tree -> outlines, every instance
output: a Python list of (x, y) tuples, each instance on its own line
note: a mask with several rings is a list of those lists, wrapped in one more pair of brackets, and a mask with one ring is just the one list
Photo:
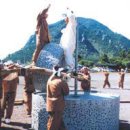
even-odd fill
[(86, 66), (88, 66), (89, 67), (94, 65), (93, 61), (85, 60), (81, 60), (80, 59), (79, 64)]
[(108, 54), (104, 54), (100, 56), (99, 61), (102, 63), (109, 63), (109, 59), (107, 55)]
[(121, 50), (119, 53), (119, 55), (122, 59), (123, 58), (127, 57), (127, 53), (126, 50)]

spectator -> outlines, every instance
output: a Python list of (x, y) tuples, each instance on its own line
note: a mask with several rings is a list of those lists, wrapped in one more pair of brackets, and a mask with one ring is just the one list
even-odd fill
[(103, 87), (104, 89), (107, 84), (110, 89), (109, 76), (109, 72), (108, 71), (104, 69), (103, 73), (104, 71), (104, 73), (105, 78), (104, 81)]
[(120, 77), (119, 80), (119, 88), (122, 88), (123, 90), (124, 86), (124, 80), (125, 74), (124, 69), (120, 69), (122, 70), (119, 72)]

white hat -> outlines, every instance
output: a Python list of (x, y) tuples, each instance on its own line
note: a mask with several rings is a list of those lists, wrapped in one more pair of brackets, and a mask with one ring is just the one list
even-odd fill
[(61, 76), (61, 72), (66, 72), (68, 70), (66, 69), (58, 66), (54, 66), (53, 69), (53, 76), (57, 76), (60, 77)]

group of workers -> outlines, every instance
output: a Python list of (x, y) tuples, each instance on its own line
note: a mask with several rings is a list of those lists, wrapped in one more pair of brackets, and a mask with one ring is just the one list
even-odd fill
[[(65, 105), (64, 96), (68, 94), (69, 92), (69, 88), (67, 83), (64, 79), (62, 74), (58, 72), (60, 70), (59, 67), (55, 67), (56, 70), (49, 79), (47, 85), (47, 110), (49, 114), (49, 117), (47, 126), (47, 130), (54, 130), (58, 129), (65, 130), (65, 126), (62, 119), (62, 115), (64, 108)], [(10, 123), (11, 116), (12, 116), (15, 99), (16, 95), (17, 85), (19, 81), (19, 72), (17, 68), (16, 71), (5, 71), (6, 72), (4, 74), (0, 73), (0, 126), (1, 124), (1, 118), (4, 117), (5, 119), (5, 123)], [(38, 14), (37, 18), (36, 35), (36, 48), (33, 55), (32, 59), (32, 63), (31, 66), (35, 66), (40, 52), (44, 46), (50, 42), (50, 37), (48, 29), (48, 24), (46, 20), (48, 16), (47, 12), (50, 7), (50, 4), (48, 7)], [(24, 93), (23, 99), (24, 97), (24, 103), (26, 108), (27, 114), (31, 115), (32, 101), (32, 94), (35, 90), (33, 84), (33, 79), (32, 75), (34, 75), (30, 72), (29, 72), (24, 75), (25, 82)], [(80, 72), (82, 75), (82, 79), (78, 78), (81, 82), (81, 86), (82, 90), (86, 91), (90, 91), (90, 75), (88, 72), (87, 68), (82, 68)], [(0, 72), (3, 68), (5, 70), (5, 68), (8, 70), (14, 69), (17, 66), (11, 65), (7, 66), (0, 66)], [(66, 24), (68, 24), (69, 20), (67, 16), (65, 20)], [(70, 12), (73, 14), (73, 11)]]
[[(49, 117), (47, 125), (47, 130), (66, 130), (63, 119), (62, 117), (65, 105), (64, 95), (65, 96), (69, 94), (69, 87), (67, 82), (64, 77), (68, 77), (67, 76), (66, 72), (63, 76), (61, 72), (65, 70), (59, 69), (61, 67), (55, 66), (54, 68), (54, 72), (50, 77), (48, 80), (47, 85), (47, 95), (46, 100), (47, 105), (46, 109), (49, 114)], [(90, 80), (91, 80), (89, 72), (87, 67), (82, 67), (79, 73), (79, 75), (81, 75), (81, 77), (77, 75), (75, 75), (80, 82), (81, 80), (81, 89), (86, 92), (86, 91), (89, 92), (90, 90)], [(60, 74), (59, 72), (60, 70)]]
[[(15, 100), (16, 95), (17, 85), (19, 81), (19, 76), (18, 78), (19, 73), (17, 68), (16, 71), (13, 72), (7, 71), (6, 70), (4, 74), (0, 73), (0, 126), (1, 124), (1, 118), (4, 117), (5, 117), (5, 123), (10, 123), (11, 116), (13, 111), (13, 108)], [(36, 61), (41, 50), (44, 46), (46, 44), (50, 42), (50, 39), (48, 29), (48, 25), (46, 19), (48, 15), (47, 14), (48, 8), (49, 10), (50, 5), (40, 13), (38, 14), (37, 18), (36, 35), (36, 48), (33, 55), (32, 60), (32, 65), (35, 65), (36, 63)], [(32, 98), (32, 93), (34, 92), (33, 79), (32, 74), (33, 73), (29, 72), (24, 75), (25, 83), (24, 83), (25, 85), (23, 95), (25, 105), (28, 116), (29, 115), (31, 114), (31, 108), (32, 102), (31, 104)], [(1, 64), (0, 67), (0, 72), (3, 68), (5, 70), (13, 69), (17, 66), (11, 65), (3, 66), (3, 64)], [(6, 111), (6, 115), (5, 113)]]
[[(69, 94), (69, 87), (67, 83), (68, 82), (64, 80), (65, 78), (63, 77), (68, 75), (66, 73), (62, 75), (62, 72), (59, 66), (55, 66), (54, 69), (55, 70), (48, 80), (46, 88), (47, 88), (47, 96), (46, 101), (47, 105), (46, 109), (49, 115), (49, 117), (47, 125), (47, 130), (66, 130), (62, 116), (64, 110), (65, 104), (64, 96)], [(17, 85), (19, 81), (19, 73), (17, 68), (14, 72), (7, 71), (3, 74), (0, 73), (0, 126), (1, 124), (1, 118), (5, 116), (5, 123), (10, 123), (10, 121), (12, 114), (16, 95)], [(36, 36), (36, 49), (34, 52), (32, 59), (32, 65), (35, 65), (39, 54), (41, 50), (44, 46), (50, 42), (50, 36), (48, 30), (48, 25), (46, 19), (48, 17), (47, 13), (49, 8), (50, 8), (50, 4), (49, 6), (40, 13), (39, 13), (37, 17)], [(26, 109), (28, 115), (31, 115), (32, 101), (32, 94), (35, 90), (33, 84), (33, 75), (30, 71), (24, 75), (25, 82), (24, 91), (24, 96), (23, 96)], [(89, 92), (91, 87), (91, 77), (89, 73), (89, 71), (87, 67), (83, 67), (79, 72), (80, 75), (81, 73), (81, 78), (80, 78), (76, 75), (78, 80), (81, 81), (81, 89), (85, 92)], [(104, 72), (105, 78), (103, 87), (104, 89), (107, 84), (110, 88), (110, 84), (108, 78), (109, 74), (108, 72)], [(14, 65), (4, 66), (0, 65), (0, 71), (5, 68), (8, 70), (10, 69), (10, 70), (15, 68), (18, 67)], [(124, 77), (124, 73), (120, 72), (121, 77), (119, 83), (119, 87), (123, 88)], [(68, 23), (68, 17), (65, 22)], [(6, 114), (5, 112), (6, 109)]]
[[(61, 118), (64, 108), (63, 110), (65, 103), (64, 104), (64, 99), (63, 97), (69, 93), (69, 88), (67, 82), (63, 77), (67, 75), (68, 74), (64, 73), (64, 76), (59, 73), (58, 70), (59, 69), (57, 66), (55, 73), (52, 74), (49, 79), (47, 85), (47, 110), (50, 116), (50, 117), (48, 121), (48, 130), (52, 130), (52, 128), (55, 128), (59, 126), (62, 118)], [(1, 70), (5, 70), (5, 72), (4, 73), (0, 73), (0, 106), (0, 119), (3, 118), (5, 119), (5, 123), (10, 123), (11, 118), (13, 111), (14, 104), (16, 95), (17, 86), (19, 82), (19, 75), (20, 73), (18, 67), (13, 64), (11, 64), (7, 66), (0, 65), (0, 72), (4, 72)], [(25, 81), (24, 86), (24, 92), (23, 90), (24, 96), (23, 96), (25, 108), (27, 112), (28, 115), (31, 115), (32, 101), (32, 94), (35, 90), (33, 84), (33, 75), (30, 70), (29, 72), (26, 72), (24, 76)], [(82, 78), (78, 80), (82, 81), (81, 82), (81, 88), (85, 91), (90, 91), (90, 76), (88, 72), (87, 67), (83, 67), (80, 72), (81, 75), (82, 73)], [(63, 120), (62, 122), (62, 126), (64, 126), (63, 124)], [(13, 70), (14, 71), (9, 71), (9, 70)], [(54, 122), (53, 120), (54, 117)], [(1, 125), (1, 121), (0, 123)]]
[[(64, 130), (65, 130), (65, 126), (63, 121), (62, 116), (64, 109), (65, 105), (64, 96), (69, 94), (69, 87), (67, 82), (64, 77), (64, 76), (68, 76), (66, 72), (65, 74), (64, 71), (62, 76), (62, 69), (58, 69), (60, 68), (59, 66), (55, 66), (55, 70), (52, 74), (48, 80), (46, 88), (47, 88), (47, 97), (46, 99), (47, 107), (46, 109), (49, 114), (49, 117), (47, 125), (47, 130), (54, 130), (57, 128)], [(13, 65), (4, 66), (0, 65), (0, 70), (3, 70), (1, 69), (7, 70), (4, 74), (0, 73), (0, 118), (1, 116), (0, 120), (3, 116), (5, 119), (5, 123), (10, 123), (11, 115), (12, 117), (13, 108), (15, 100), (16, 95), (17, 85), (19, 81), (19, 72), (17, 68), (16, 71), (7, 71), (18, 67), (16, 66), (12, 64)], [(24, 76), (25, 82), (23, 94), (24, 93), (23, 99), (24, 98), (25, 109), (26, 109), (28, 115), (31, 115), (32, 101), (32, 94), (35, 90), (33, 84), (33, 75), (31, 71), (27, 72), (26, 72)], [(81, 81), (81, 89), (85, 92), (89, 92), (91, 88), (91, 77), (89, 71), (87, 67), (84, 67), (80, 69), (80, 70), (77, 74), (81, 75), (80, 79), (76, 74), (78, 80)], [(123, 88), (124, 79), (125, 73), (122, 69), (119, 73), (120, 76), (119, 85), (120, 88)], [(104, 71), (105, 78), (103, 87), (104, 89), (107, 84), (110, 88), (109, 77), (109, 73), (108, 71)], [(5, 112), (6, 109), (6, 114)], [(60, 74), (59, 72), (60, 70)]]
[[(17, 88), (19, 81), (19, 77), (20, 71), (19, 67), (14, 64), (7, 64), (9, 65), (0, 64), (0, 126), (1, 124), (1, 119), (3, 118), (5, 119), (5, 123), (10, 123), (12, 114), (13, 113), (13, 109), (15, 101)], [(25, 82), (24, 85), (23, 97), (26, 111), (27, 111), (27, 115), (31, 115), (31, 106), (32, 94), (34, 91), (34, 87), (32, 81), (33, 81), (31, 73), (26, 73), (26, 75), (24, 75)]]
[[(121, 69), (119, 72), (119, 80), (118, 85), (120, 89), (123, 89), (124, 87), (124, 81), (125, 73), (124, 69)], [(107, 85), (110, 89), (111, 86), (109, 80), (109, 72), (106, 70), (103, 71), (105, 77), (103, 87), (104, 89), (106, 86)]]

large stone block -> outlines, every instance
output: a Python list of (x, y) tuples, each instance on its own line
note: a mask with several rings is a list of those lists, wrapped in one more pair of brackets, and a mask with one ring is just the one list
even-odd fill
[[(76, 97), (70, 94), (70, 95), (65, 97), (66, 105), (64, 113), (64, 120), (67, 130), (119, 130), (119, 96), (117, 95), (106, 94), (100, 93), (87, 93), (85, 94), (80, 94)], [(33, 95), (33, 102), (32, 121), (32, 128), (34, 128), (36, 130), (46, 130), (46, 126), (48, 118), (48, 114), (46, 111), (46, 94), (42, 93), (38, 93)]]
[(50, 69), (54, 68), (53, 67), (53, 66), (58, 64), (62, 66), (63, 66), (64, 60), (64, 51), (59, 44), (54, 43), (50, 43), (48, 44), (42, 49), (40, 53), (36, 64), (38, 67), (42, 67)]
[[(52, 69), (54, 65), (60, 64), (58, 65), (62, 66), (66, 65), (63, 63), (65, 63), (64, 58), (64, 52), (62, 48), (61, 48), (59, 44), (54, 43), (50, 43), (46, 45), (41, 51), (38, 58), (36, 65), (37, 66), (42, 68), (42, 67), (50, 69)], [(43, 74), (35, 73), (34, 78), (34, 85), (36, 92), (46, 92), (46, 84), (49, 77), (49, 76)]]

